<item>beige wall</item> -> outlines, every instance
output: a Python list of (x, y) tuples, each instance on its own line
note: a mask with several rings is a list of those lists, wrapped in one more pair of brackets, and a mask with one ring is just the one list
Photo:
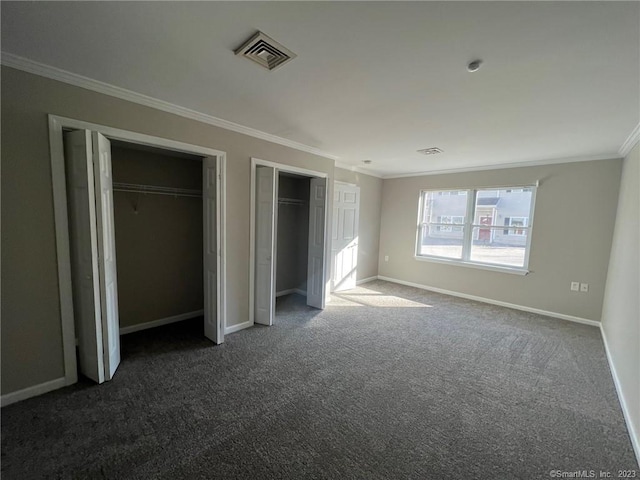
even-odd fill
[(624, 160), (616, 221), (605, 293), (602, 320), (602, 326), (610, 353), (612, 363), (618, 378), (620, 390), (628, 409), (630, 427), (635, 431), (635, 441), (636, 453), (640, 456), (639, 444), (640, 424), (640, 252), (640, 145), (638, 143)]
[[(114, 196), (114, 205), (119, 314), (120, 327), (126, 327), (203, 309), (203, 223), (201, 198), (124, 192), (115, 191)], [(149, 152), (112, 147), (112, 165), (114, 182), (119, 182), (202, 190), (202, 162)]]
[(49, 113), (221, 150), (227, 152), (227, 326), (248, 321), (250, 182), (250, 160), (251, 156), (333, 175), (334, 161), (328, 159), (83, 89), (3, 66), (1, 99), (2, 117), (2, 320), (2, 390), (4, 394), (62, 377), (64, 373), (53, 208), (47, 117)]
[[(532, 308), (599, 321), (601, 316), (603, 297), (617, 202), (622, 160), (605, 160), (552, 165), (392, 179), (384, 180), (380, 244), (379, 275)], [(535, 183), (536, 179), (541, 182), (537, 195), (529, 265), (530, 274), (523, 276), (418, 260), (414, 258), (419, 193), (421, 189), (436, 188), (462, 188)], [(589, 283), (589, 293), (571, 292), (569, 288), (571, 280)], [(386, 254), (390, 257), (388, 262), (383, 261)]]
[(380, 220), (383, 180), (376, 177), (335, 167), (334, 180), (354, 184), (360, 187), (359, 235), (357, 277), (357, 281), (378, 275), (378, 253), (380, 229)]

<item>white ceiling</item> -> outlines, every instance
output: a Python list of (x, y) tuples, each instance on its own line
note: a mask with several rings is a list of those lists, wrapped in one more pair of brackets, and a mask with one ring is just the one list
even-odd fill
[[(383, 175), (449, 170), (580, 157), (615, 156), (640, 119), (640, 2), (158, 2), (1, 2), (3, 51), (146, 95), (317, 148), (339, 157), (340, 162)], [(293, 61), (272, 73), (232, 52), (259, 29), (299, 55)], [(466, 64), (477, 57), (485, 60), (481, 70), (473, 74), (466, 72)], [(427, 157), (417, 153), (417, 149), (439, 146), (445, 153)], [(374, 162), (367, 167), (361, 163), (367, 158)]]

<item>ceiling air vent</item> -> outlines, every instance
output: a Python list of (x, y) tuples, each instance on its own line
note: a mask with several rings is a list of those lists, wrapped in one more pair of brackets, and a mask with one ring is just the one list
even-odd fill
[(235, 52), (236, 55), (240, 55), (259, 64), (269, 70), (272, 70), (283, 65), (296, 57), (296, 54), (261, 32), (258, 32), (253, 36), (239, 48)]
[(438, 154), (443, 152), (444, 151), (437, 147), (430, 147), (432, 148), (421, 149), (423, 150), (419, 150), (416, 152), (426, 155), (433, 155)]

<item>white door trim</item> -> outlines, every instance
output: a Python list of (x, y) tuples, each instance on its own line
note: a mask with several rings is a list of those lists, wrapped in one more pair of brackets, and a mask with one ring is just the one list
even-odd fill
[(223, 332), (226, 321), (226, 199), (226, 153), (218, 150), (92, 123), (84, 121), (48, 114), (49, 146), (51, 162), (57, 261), (61, 323), (63, 342), (64, 370), (65, 385), (69, 385), (77, 382), (77, 367), (75, 350), (76, 346), (72, 297), (69, 234), (63, 136), (63, 129), (82, 129), (100, 132), (109, 138), (143, 145), (159, 147), (169, 150), (205, 156), (214, 156), (218, 159), (219, 171), (218, 203), (219, 207), (218, 228), (219, 235), (218, 312), (219, 331)]
[(360, 187), (355, 183), (346, 182), (342, 181), (334, 180), (334, 185), (344, 185), (352, 187)]
[[(255, 238), (256, 234), (255, 230), (256, 210), (255, 206), (256, 196), (255, 192), (256, 186), (256, 167), (259, 165), (275, 168), (275, 174), (277, 175), (279, 171), (300, 174), (312, 177), (327, 178), (327, 196), (330, 195), (330, 185), (329, 176), (326, 172), (321, 172), (251, 157), (250, 184), (250, 253), (249, 264), (250, 268), (249, 275), (249, 321), (247, 322), (250, 326), (254, 325), (255, 291)], [(331, 277), (330, 269), (327, 264), (327, 260), (330, 256), (331, 242), (325, 241), (325, 290), (327, 302), (329, 298), (329, 287), (326, 280)], [(325, 213), (325, 232), (327, 232), (329, 217), (327, 212), (331, 205), (327, 202)]]

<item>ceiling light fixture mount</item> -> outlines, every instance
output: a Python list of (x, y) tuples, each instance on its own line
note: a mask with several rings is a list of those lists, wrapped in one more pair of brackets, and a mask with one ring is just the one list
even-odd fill
[(483, 62), (482, 60), (478, 59), (471, 61), (467, 66), (467, 71), (471, 73), (475, 72), (479, 70)]
[(236, 49), (234, 53), (253, 61), (269, 70), (273, 70), (296, 58), (296, 54), (260, 31), (258, 31), (240, 47)]
[(443, 153), (443, 150), (437, 147), (429, 147), (431, 148), (427, 148), (416, 151), (424, 155), (433, 155), (441, 153)]

